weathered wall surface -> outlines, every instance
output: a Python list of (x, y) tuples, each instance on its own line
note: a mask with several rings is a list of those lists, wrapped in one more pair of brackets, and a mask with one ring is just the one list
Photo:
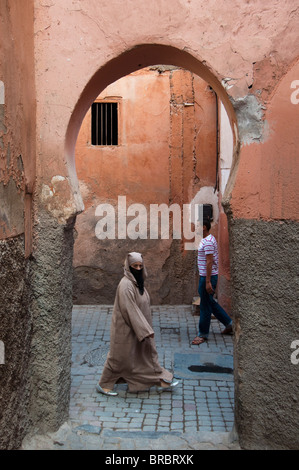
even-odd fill
[[(228, 10), (226, 3), (213, 2), (150, 2), (150, 4), (130, 3), (130, 15), (120, 9), (118, 1), (103, 2), (53, 1), (36, 0), (35, 47), (37, 95), (38, 99), (38, 144), (39, 166), (38, 170), (39, 194), (46, 210), (63, 225), (76, 212), (83, 209), (75, 173), (74, 147), (81, 122), (93, 99), (108, 85), (122, 76), (146, 66), (170, 62), (200, 75), (211, 84), (222, 100), (234, 125), (232, 102), (236, 110), (241, 142), (241, 154), (233, 163), (233, 170), (224, 202), (234, 222), (251, 219), (257, 225), (261, 219), (270, 224), (277, 217), (287, 216), (293, 230), (295, 193), (288, 199), (290, 187), (284, 172), (285, 167), (289, 173), (295, 168), (293, 158), (281, 159), (282, 152), (287, 155), (297, 144), (297, 137), (292, 132), (290, 145), (287, 139), (278, 140), (287, 133), (286, 125), (276, 129), (277, 114), (269, 115), (265, 121), (264, 114), (271, 102), (271, 92), (275, 98), (277, 84), (297, 57), (298, 29), (298, 6), (295, 0), (266, 4), (261, 0), (254, 2), (232, 1)], [(255, 434), (261, 435), (267, 410), (263, 401), (255, 399), (247, 392), (256, 386), (251, 377), (237, 387), (240, 398), (237, 419), (241, 444), (249, 447), (256, 444)], [(296, 446), (296, 436), (290, 444), (288, 426), (294, 427), (294, 414), (282, 417), (272, 415), (272, 427), (281, 434), (280, 447)], [(236, 342), (236, 355), (244, 359), (246, 347), (253, 350), (260, 341), (269, 341), (263, 330), (254, 336), (244, 335), (244, 343)], [(243, 292), (234, 304), (241, 318), (236, 327), (248, 331), (242, 322), (251, 317), (252, 312), (247, 300), (248, 293)], [(288, 366), (282, 361), (280, 370), (275, 379), (276, 392), (273, 396), (277, 409), (286, 409), (282, 402), (281, 384), (286, 377), (283, 371)], [(258, 445), (265, 448), (278, 445), (273, 434), (264, 434)], [(242, 256), (232, 254), (235, 274), (244, 269)], [(233, 224), (231, 237), (246, 244), (239, 225)], [(273, 325), (277, 337), (288, 337), (292, 334), (285, 325), (282, 331)], [(265, 270), (253, 270), (254, 258), (245, 266), (251, 279), (250, 270), (260, 277)], [(268, 392), (264, 382), (256, 377), (259, 397)], [(273, 146), (265, 150), (272, 131), (278, 137)], [(293, 307), (289, 299), (285, 298), (285, 306), (292, 312), (292, 321), (296, 324)], [(275, 271), (284, 273), (284, 262), (280, 259)], [(53, 176), (61, 178), (60, 187), (51, 185)], [(247, 418), (254, 408), (255, 429)], [(261, 358), (263, 371), (267, 369), (267, 357)], [(265, 312), (268, 304), (266, 295), (262, 300)], [(270, 258), (264, 260), (270, 272)], [(276, 316), (282, 313), (275, 308), (272, 315)], [(268, 247), (266, 233), (262, 245)], [(250, 368), (250, 354), (245, 365)], [(233, 276), (236, 284), (238, 274)], [(267, 184), (263, 189), (263, 178)], [(241, 378), (237, 375), (237, 386)]]
[(235, 407), (235, 417), (242, 444), (246, 449), (297, 449), (298, 407), (298, 366), (291, 363), (291, 342), (298, 338), (298, 264), (292, 261), (299, 258), (299, 224), (288, 221), (256, 221), (241, 219), (233, 219), (230, 225), (230, 235), (232, 258), (233, 309), (235, 321), (235, 372), (236, 376)]
[(5, 349), (5, 363), (0, 365), (0, 449), (12, 449), (19, 446), (30, 423), (29, 411), (30, 401), (30, 358), (32, 327), (32, 319), (30, 309), (30, 262), (28, 258), (31, 247), (31, 197), (35, 168), (35, 108), (33, 46), (33, 3), (29, 1), (25, 3), (20, 1), (0, 1), (0, 79), (2, 84), (0, 106), (0, 287), (0, 337)]
[[(205, 82), (188, 71), (165, 66), (157, 66), (136, 72), (110, 85), (99, 95), (98, 100), (119, 100), (119, 141), (117, 146), (91, 146), (91, 114), (89, 110), (82, 124), (76, 147), (76, 167), (85, 209), (77, 218), (74, 254), (74, 304), (113, 303), (117, 285), (123, 274), (123, 262), (128, 251), (139, 251), (143, 253), (148, 272), (147, 285), (153, 304), (190, 304), (197, 291), (196, 250), (186, 251), (183, 242), (172, 240), (172, 218), (169, 224), (168, 239), (151, 239), (150, 226), (155, 222), (151, 218), (150, 206), (164, 204), (167, 210), (172, 204), (177, 204), (182, 217), (184, 204), (190, 203), (200, 189), (206, 187), (214, 189), (217, 179), (216, 116), (217, 110), (215, 94)], [(121, 210), (118, 204), (118, 196), (126, 198), (125, 215), (132, 204), (140, 204), (146, 208), (146, 230), (144, 234), (142, 225), (136, 229), (141, 235), (135, 240), (126, 236), (124, 240), (118, 237), (117, 219)], [(116, 231), (110, 239), (102, 240), (96, 233), (97, 222), (102, 219), (96, 215), (98, 204), (109, 203), (115, 210)], [(212, 231), (218, 236), (218, 219), (216, 211)], [(200, 202), (214, 203), (207, 192), (207, 197)], [(134, 217), (127, 216), (126, 227)], [(140, 215), (137, 210), (136, 217)]]
[(35, 234), (33, 247), (35, 255), (31, 263), (31, 311), (33, 327), (32, 336), (30, 368), (31, 372), (31, 387), (30, 414), (34, 428), (41, 432), (45, 432), (49, 429), (57, 429), (61, 423), (67, 421), (70, 392), (71, 341), (72, 287), (72, 278), (73, 232), (74, 220), (65, 225), (60, 224), (41, 209), (39, 210), (40, 221), (35, 227)]
[(261, 141), (242, 148), (237, 179), (233, 189), (230, 204), (232, 215), (230, 227), (231, 255), (233, 270), (233, 296), (236, 331), (235, 353), (236, 357), (236, 419), (243, 444), (249, 448), (262, 448), (266, 446), (277, 448), (298, 448), (297, 432), (298, 420), (298, 370), (291, 360), (291, 343), (298, 338), (299, 325), (298, 310), (299, 275), (297, 262), (299, 254), (298, 221), (298, 188), (299, 172), (298, 139), (297, 135), (299, 108), (298, 91), (299, 63), (295, 62), (277, 86), (268, 102), (263, 124), (269, 126)]
[[(0, 103), (0, 232), (0, 238), (3, 239), (25, 233), (24, 210), (24, 201), (28, 195), (32, 194), (35, 172), (35, 107), (34, 84), (33, 51), (33, 17), (32, 2), (28, 3), (27, 9), (18, 1), (16, 2), (1, 2), (1, 16), (0, 79), (3, 84), (3, 103)], [(26, 211), (26, 223), (31, 214)]]
[(29, 362), (31, 343), (31, 331), (32, 323), (29, 308), (29, 287), (28, 283), (29, 275), (28, 271), (29, 267), (24, 257), (24, 236), (20, 236), (0, 241), (0, 297), (1, 301), (0, 322), (0, 339), (4, 345), (5, 351), (4, 364), (0, 364), (0, 449), (14, 449), (20, 445), (29, 424), (30, 375), (29, 368)]
[[(3, 194), (10, 190), (18, 208), (24, 202), (30, 213), (30, 184), (26, 199), (20, 154), (26, 171), (25, 159), (31, 152), (24, 152), (18, 142), (29, 146), (35, 139), (30, 137), (31, 124), (36, 131), (37, 178), (34, 258), (37, 262), (32, 286), (35, 294), (33, 336), (37, 350), (33, 352), (34, 378), (35, 388), (46, 391), (45, 363), (34, 358), (46, 344), (45, 361), (56, 357), (51, 377), (59, 390), (47, 404), (38, 391), (33, 391), (37, 399), (36, 408), (40, 407), (38, 423), (41, 428), (56, 428), (65, 418), (69, 401), (64, 380), (69, 373), (70, 328), (69, 309), (70, 292), (66, 289), (63, 304), (58, 308), (60, 282), (71, 265), (72, 235), (64, 233), (69, 223), (83, 207), (75, 171), (74, 148), (82, 120), (92, 101), (109, 84), (127, 74), (147, 66), (169, 62), (201, 76), (215, 89), (226, 107), (234, 129), (236, 113), (240, 134), (240, 154), (235, 153), (232, 173), (224, 200), (225, 206), (230, 215), (233, 277), (233, 301), (236, 318), (236, 423), (241, 445), (245, 448), (298, 448), (298, 407), (292, 407), (294, 386), (291, 381), (298, 385), (297, 366), (289, 364), (289, 345), (298, 331), (298, 317), (292, 292), (279, 285), (280, 300), (275, 303), (261, 286), (262, 280), (266, 275), (268, 292), (274, 292), (280, 279), (294, 273), (294, 253), (297, 241), (298, 223), (296, 177), (298, 140), (295, 124), (298, 120), (298, 105), (291, 102), (291, 83), (299, 78), (295, 62), (298, 57), (298, 1), (274, 2), (231, 0), (229, 10), (226, 2), (206, 1), (140, 2), (132, 0), (127, 9), (120, 9), (118, 0), (106, 2), (71, 0), (34, 0), (34, 7), (34, 43), (35, 61), (29, 64), (33, 48), (24, 39), (24, 30), (29, 31), (33, 16), (30, 2), (15, 1), (1, 2), (1, 79), (5, 84), (5, 107), (0, 114), (1, 182)], [(8, 447), (14, 435), (16, 445), (19, 433), (15, 427), (15, 416), (21, 416), (20, 402), (27, 399), (27, 385), (20, 383), (26, 375), (26, 367), (21, 367), (15, 376), (13, 369), (5, 378), (5, 394), (13, 399), (17, 395), (8, 393), (9, 388), (20, 391), (13, 420), (11, 402), (5, 405), (10, 411), (4, 418)], [(2, 204), (1, 209), (1, 236), (19, 235), (21, 240), (23, 230), (21, 217)], [(3, 256), (9, 250), (14, 261), (11, 265), (20, 276), (25, 270), (18, 243), (15, 239), (14, 247), (4, 240)], [(25, 321), (27, 331), (29, 319), (20, 297), (16, 297), (16, 303), (10, 299), (9, 311), (15, 312), (15, 323), (19, 326)], [(37, 119), (36, 127), (31, 115), (32, 89), (24, 93), (31, 82), (33, 69), (36, 81)], [(24, 335), (22, 346), (26, 358), (29, 345), (27, 336), (20, 330), (18, 336)], [(270, 257), (271, 247), (279, 238), (281, 250)], [(259, 248), (248, 255), (248, 237)], [(237, 288), (240, 279), (248, 286), (250, 294)], [(12, 387), (12, 377), (18, 377), (19, 388)], [(37, 319), (48, 308), (43, 325)], [(255, 370), (251, 359), (252, 355), (259, 361)], [(5, 62), (2, 50), (11, 57), (9, 63)], [(25, 232), (25, 252), (30, 252)], [(252, 318), (259, 322), (258, 329), (250, 322)], [(260, 345), (264, 354), (257, 355), (256, 350)], [(279, 345), (280, 355), (273, 347), (274, 342)], [(54, 292), (52, 300), (49, 294), (50, 285)], [(10, 128), (19, 130), (11, 136)], [(54, 334), (55, 327), (59, 326), (59, 334)], [(256, 306), (262, 314), (257, 318)], [(53, 334), (53, 341), (45, 336)], [(65, 261), (59, 260), (63, 252)], [(254, 303), (249, 296), (256, 296)], [(272, 320), (270, 328), (268, 312)]]

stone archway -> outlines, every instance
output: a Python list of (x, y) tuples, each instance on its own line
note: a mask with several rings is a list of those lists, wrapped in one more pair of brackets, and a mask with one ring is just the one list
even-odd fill
[[(83, 206), (78, 185), (75, 162), (75, 147), (80, 127), (84, 117), (87, 111), (98, 94), (107, 86), (132, 72), (140, 70), (148, 66), (153, 66), (159, 63), (183, 68), (195, 74), (205, 81), (215, 92), (228, 118), (231, 129), (233, 141), (232, 158), (232, 180), (237, 166), (239, 147), (239, 142), (236, 116), (232, 104), (226, 91), (215, 74), (204, 64), (189, 53), (171, 46), (167, 46), (158, 44), (144, 44), (135, 47), (108, 62), (93, 75), (85, 87), (77, 103), (70, 119), (67, 131), (65, 144), (66, 156), (70, 178), (70, 183), (73, 191), (74, 199), (76, 202), (79, 213), (82, 210)], [(225, 226), (221, 233), (219, 228), (219, 235), (222, 239), (222, 243), (226, 245), (226, 250), (228, 253), (227, 221), (224, 213), (219, 213), (219, 226)], [(229, 288), (225, 285), (226, 281), (223, 275), (223, 280), (224, 284), (222, 290), (228, 292)], [(229, 199), (229, 193), (225, 193), (225, 200)], [(227, 184), (227, 187), (233, 187), (232, 181)], [(225, 299), (224, 301), (230, 304), (230, 300)]]
[[(167, 64), (185, 69), (195, 74), (205, 81), (214, 90), (219, 101), (224, 109), (230, 125), (233, 139), (232, 157), (234, 170), (231, 175), (234, 175), (237, 164), (239, 148), (239, 143), (236, 116), (231, 102), (226, 91), (214, 73), (204, 64), (189, 53), (178, 49), (174, 47), (156, 44), (145, 44), (135, 47), (108, 62), (94, 74), (85, 87), (75, 107), (68, 125), (65, 144), (66, 158), (70, 179), (70, 184), (72, 188), (75, 202), (79, 213), (83, 208), (83, 205), (78, 185), (75, 162), (75, 147), (78, 135), (84, 116), (94, 100), (103, 89), (110, 84), (127, 75), (132, 72), (140, 70), (148, 66), (153, 66), (159, 63)], [(219, 213), (219, 227), (221, 226), (220, 219), (224, 228), (219, 234), (226, 246), (226, 250), (228, 253), (227, 221), (224, 213)], [(222, 290), (228, 292), (229, 288), (223, 286)], [(234, 183), (230, 182), (227, 186), (232, 187)], [(229, 193), (225, 195), (225, 200), (229, 197)], [(225, 299), (228, 303), (230, 305), (230, 300)]]
[[(83, 119), (87, 110), (98, 93), (109, 84), (122, 76), (151, 64), (168, 63), (187, 69), (198, 75), (211, 85), (226, 109), (234, 137), (234, 167), (236, 166), (239, 148), (236, 117), (231, 103), (225, 90), (212, 72), (197, 59), (188, 53), (170, 46), (150, 44), (135, 47), (108, 62), (93, 75), (82, 92), (70, 116), (65, 136), (65, 152), (64, 159), (53, 162), (54, 176), (51, 167), (52, 144), (47, 140), (42, 158), (50, 157), (45, 167), (40, 166), (36, 191), (39, 196), (35, 199), (35, 214), (33, 254), (30, 274), (31, 308), (33, 327), (30, 364), (31, 378), (31, 391), (29, 411), (32, 427), (42, 433), (56, 429), (68, 419), (71, 378), (71, 327), (72, 309), (73, 231), (76, 215), (84, 209), (77, 180), (74, 154), (77, 136)], [(58, 111), (57, 118), (63, 118)]]
[[(65, 143), (66, 157), (70, 177), (70, 181), (74, 196), (79, 212), (82, 210), (83, 206), (78, 185), (75, 162), (75, 147), (78, 135), (84, 116), (94, 100), (103, 89), (110, 84), (127, 75), (132, 72), (140, 70), (148, 66), (153, 66), (159, 63), (183, 68), (195, 74), (205, 81), (215, 92), (219, 100), (224, 108), (230, 124), (233, 138), (233, 162), (232, 166), (236, 169), (239, 147), (239, 143), (237, 125), (237, 121), (233, 107), (226, 91), (214, 73), (197, 59), (185, 51), (180, 50), (174, 47), (156, 44), (143, 44), (127, 51), (116, 58), (112, 59), (94, 74), (85, 87), (76, 105), (69, 122)], [(222, 226), (225, 226), (224, 230), (219, 234), (222, 238), (228, 253), (227, 227), (227, 223), (225, 215), (220, 213), (218, 218), (221, 218)], [(229, 290), (228, 287), (223, 287), (222, 291)]]
[(84, 89), (74, 110), (69, 123), (66, 139), (66, 153), (69, 170), (69, 172), (72, 177), (72, 187), (76, 196), (78, 204), (78, 211), (82, 210), (82, 208), (76, 173), (75, 156), (75, 146), (80, 127), (85, 114), (101, 91), (109, 84), (130, 73), (158, 63), (168, 64), (172, 66), (182, 67), (186, 70), (191, 71), (202, 78), (217, 91), (219, 99), (225, 107), (230, 123), (234, 140), (235, 165), (237, 160), (239, 145), (238, 146), (237, 124), (235, 114), (233, 108), (225, 90), (212, 73), (196, 59), (189, 54), (168, 46), (150, 45), (143, 45), (135, 48), (114, 59), (98, 71), (91, 79)]

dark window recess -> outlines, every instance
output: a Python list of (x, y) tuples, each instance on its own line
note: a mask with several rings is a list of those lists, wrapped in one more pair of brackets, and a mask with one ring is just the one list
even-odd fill
[(118, 103), (113, 103), (106, 102), (104, 103), (93, 103), (91, 109), (91, 139), (92, 145), (101, 145), (103, 146), (118, 145)]

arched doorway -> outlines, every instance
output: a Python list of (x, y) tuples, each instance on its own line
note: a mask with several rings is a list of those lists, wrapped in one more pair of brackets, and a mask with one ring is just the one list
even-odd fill
[[(232, 186), (238, 159), (239, 145), (237, 126), (237, 121), (233, 107), (224, 87), (208, 68), (188, 53), (170, 46), (151, 44), (146, 44), (135, 47), (109, 62), (94, 74), (84, 89), (76, 105), (69, 122), (65, 144), (66, 157), (70, 178), (70, 182), (77, 205), (78, 212), (83, 211), (83, 205), (77, 179), (75, 159), (75, 148), (80, 128), (85, 115), (98, 95), (110, 84), (133, 72), (139, 71), (149, 66), (155, 66), (159, 64), (166, 64), (184, 69), (201, 78), (216, 94), (215, 103), (220, 103), (217, 113), (224, 116), (227, 120), (226, 127), (230, 127), (231, 137), (231, 147), (227, 152), (232, 153), (230, 165), (226, 170), (225, 183), (222, 189), (221, 200), (227, 203)], [(219, 218), (219, 236), (228, 254), (227, 220), (221, 207)], [(228, 256), (224, 256), (223, 265), (227, 271)], [(224, 227), (222, 231), (220, 221)]]
[[(110, 61), (104, 66), (91, 78), (80, 96), (69, 122), (65, 143), (65, 152), (74, 193), (79, 195), (75, 167), (75, 147), (78, 134), (84, 117), (86, 113), (99, 93), (103, 90), (111, 83), (132, 72), (151, 65), (162, 64), (175, 65), (195, 73), (208, 83), (215, 91), (225, 108), (230, 121), (233, 133), (234, 143), (234, 159), (233, 166), (236, 162), (238, 149), (238, 140), (237, 121), (233, 107), (225, 90), (219, 81), (207, 67), (190, 54), (186, 52), (170, 46), (152, 44), (138, 46), (124, 53), (120, 56)], [(77, 201), (79, 212), (82, 208), (81, 201), (79, 198)]]
[(78, 181), (76, 180), (75, 151), (75, 146), (80, 127), (85, 114), (88, 109), (105, 86), (119, 79), (129, 73), (140, 70), (146, 66), (155, 65), (158, 63), (164, 63), (167, 55), (167, 64), (174, 65), (178, 67), (191, 68), (193, 73), (197, 75), (204, 75), (205, 80), (209, 79), (208, 86), (214, 86), (218, 91), (221, 96), (221, 102), (226, 111), (233, 132), (233, 148), (238, 149), (238, 140), (236, 132), (236, 120), (230, 103), (223, 88), (210, 72), (203, 68), (201, 64), (189, 55), (168, 47), (152, 45), (153, 46), (141, 46), (125, 54), (116, 60), (107, 65), (108, 68), (101, 69), (101, 73), (97, 73), (97, 78), (93, 77), (85, 89), (74, 111), (69, 125), (66, 143), (67, 154), (70, 173), (73, 177), (72, 185), (79, 196)]

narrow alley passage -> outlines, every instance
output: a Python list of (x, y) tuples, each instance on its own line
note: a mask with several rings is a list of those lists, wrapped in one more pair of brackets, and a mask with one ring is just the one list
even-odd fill
[(192, 306), (164, 306), (152, 307), (153, 315), (153, 325), (160, 363), (166, 368), (173, 371), (175, 376), (180, 379), (180, 384), (171, 392), (158, 393), (154, 386), (148, 392), (128, 393), (126, 384), (117, 385), (118, 397), (108, 397), (98, 394), (95, 389), (109, 348), (109, 335), (112, 306), (73, 306), (73, 341), (72, 380), (70, 410), (70, 420), (56, 433), (30, 443), (29, 448), (78, 449), (134, 450), (161, 449), (215, 449), (238, 448), (238, 444), (232, 441), (234, 412), (233, 349), (233, 337), (221, 335), (222, 324), (212, 318), (210, 340), (199, 347), (190, 344), (196, 332), (199, 317), (193, 314)]

